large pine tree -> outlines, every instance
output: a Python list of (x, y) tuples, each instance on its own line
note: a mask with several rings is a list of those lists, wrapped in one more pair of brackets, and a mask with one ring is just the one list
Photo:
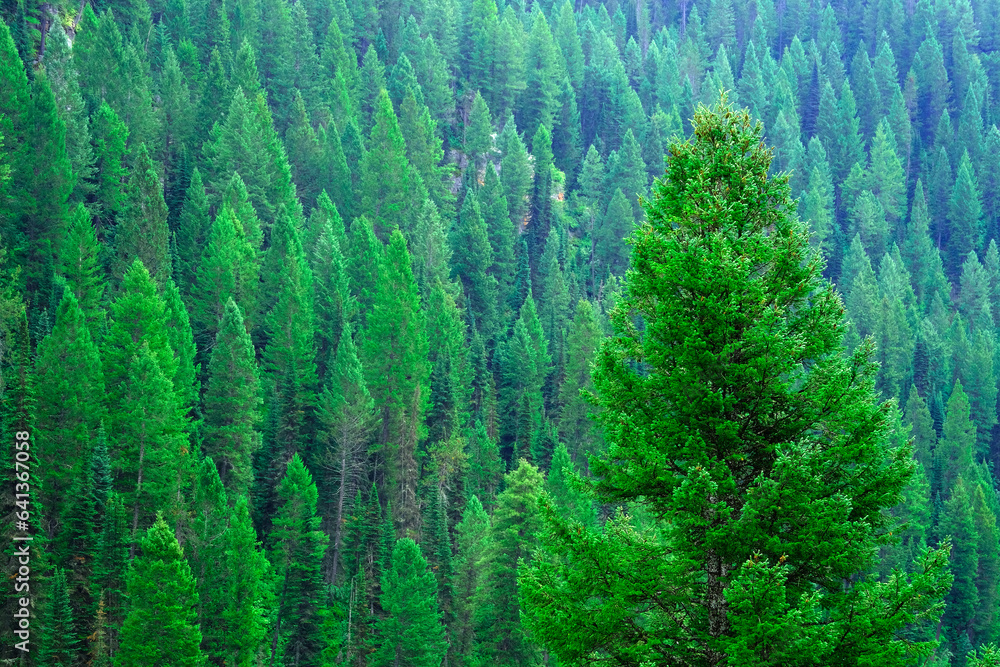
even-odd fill
[[(912, 471), (907, 448), (890, 448), (891, 404), (879, 404), (873, 392), (872, 345), (863, 343), (850, 357), (842, 352), (843, 309), (834, 288), (819, 276), (824, 262), (809, 248), (806, 228), (794, 215), (786, 176), (767, 178), (772, 154), (761, 143), (762, 127), (724, 101), (695, 113), (693, 140), (672, 143), (666, 179), (659, 181), (646, 211), (649, 221), (636, 231), (626, 295), (611, 314), (617, 334), (602, 346), (595, 377), (601, 421), (610, 444), (608, 455), (593, 463), (597, 495), (603, 502), (626, 503), (672, 519), (651, 532), (635, 530), (625, 516), (599, 533), (571, 530), (553, 513), (548, 513), (550, 563), (541, 558), (521, 579), (533, 630), (562, 660), (656, 661), (666, 654), (700, 664), (803, 664), (877, 659), (884, 664), (903, 664), (907, 645), (894, 636), (905, 624), (931, 616), (948, 583), (943, 551), (924, 553), (913, 579), (897, 575), (886, 583), (852, 577), (872, 566), (887, 507), (897, 503)], [(822, 411), (836, 395), (839, 409)]]

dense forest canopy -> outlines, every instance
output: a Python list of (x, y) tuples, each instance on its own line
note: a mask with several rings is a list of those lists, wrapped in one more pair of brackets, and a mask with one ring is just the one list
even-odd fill
[[(1000, 0), (244, 0), (0, 0), (0, 525), (10, 577), (19, 569), (18, 535), (30, 534), (30, 651), (17, 648), (21, 596), (11, 584), (0, 598), (0, 652), (19, 665), (526, 666), (594, 661), (628, 665), (1000, 664), (1000, 583), (998, 382), (1000, 358)], [(840, 387), (854, 402), (826, 412), (816, 397)], [(16, 475), (29, 450), (30, 484)]]

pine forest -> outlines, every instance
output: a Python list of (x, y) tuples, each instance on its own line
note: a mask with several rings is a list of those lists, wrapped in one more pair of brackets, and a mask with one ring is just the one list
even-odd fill
[(0, 664), (24, 667), (1000, 667), (1000, 0), (0, 0)]

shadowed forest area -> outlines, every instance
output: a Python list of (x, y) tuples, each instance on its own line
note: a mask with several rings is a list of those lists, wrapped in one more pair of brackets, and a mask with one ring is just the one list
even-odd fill
[[(1000, 358), (1000, 0), (82, 0), (0, 0), (0, 538), (11, 583), (0, 597), (0, 658), (24, 666), (534, 667), (609, 662), (616, 665), (1000, 665), (999, 392)], [(17, 548), (30, 532), (30, 651), (18, 649)], [(30, 482), (17, 474), (29, 451)]]

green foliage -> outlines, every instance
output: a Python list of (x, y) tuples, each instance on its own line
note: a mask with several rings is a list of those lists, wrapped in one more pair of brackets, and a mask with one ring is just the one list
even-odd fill
[(388, 238), (393, 228), (402, 221), (407, 206), (410, 202), (410, 192), (413, 187), (410, 167), (406, 157), (406, 145), (387, 93), (384, 89), (378, 94), (374, 111), (374, 120), (365, 155), (361, 164), (361, 188), (363, 209), (370, 213), (377, 235), (381, 238)]
[(474, 654), (477, 661), (505, 660), (513, 664), (528, 665), (536, 662), (536, 645), (529, 640), (526, 628), (522, 625), (518, 573), (530, 564), (542, 531), (542, 521), (538, 509), (539, 501), (545, 497), (543, 476), (536, 467), (522, 459), (514, 470), (505, 477), (505, 489), (498, 498), (490, 529), (488, 546), (483, 559), (485, 570), (475, 605), (475, 615), (477, 642)]
[(284, 661), (303, 666), (320, 664), (320, 655), (324, 647), (321, 625), (326, 609), (322, 586), (321, 567), (328, 540), (327, 536), (319, 528), (320, 518), (316, 515), (317, 499), (316, 484), (297, 453), (289, 462), (285, 474), (278, 487), (278, 506), (269, 540), (272, 547), (270, 558), (276, 577), (277, 617), (273, 630), (276, 641), (272, 646), (272, 659), (278, 654)]
[(114, 234), (117, 259), (113, 273), (116, 278), (123, 276), (136, 258), (142, 261), (153, 278), (162, 286), (172, 273), (167, 251), (168, 244), (167, 209), (158, 173), (147, 151), (145, 144), (140, 144), (129, 179), (123, 194), (126, 203)]
[(416, 283), (412, 274), (410, 258), (402, 233), (397, 229), (393, 233), (380, 266), (373, 307), (366, 326), (363, 359), (367, 386), (379, 409), (381, 424), (378, 440), (385, 447), (384, 456), (387, 465), (389, 498), (395, 509), (396, 527), (403, 533), (416, 530), (418, 519), (416, 503), (416, 447), (428, 398), (427, 386), (430, 370), (427, 363), (428, 343), (425, 322)]
[(61, 667), (72, 666), (78, 647), (79, 640), (73, 632), (73, 617), (67, 588), (65, 571), (59, 568), (53, 577), (49, 597), (41, 618), (41, 635), (39, 639), (39, 659), (43, 664)]
[(440, 664), (447, 648), (445, 633), (437, 603), (437, 583), (417, 545), (408, 537), (397, 541), (392, 551), (391, 564), (382, 575), (381, 587), (382, 593), (381, 602), (385, 617), (377, 624), (382, 645), (372, 657), (372, 665), (392, 665), (402, 663), (416, 667), (435, 667)]
[[(656, 185), (645, 223), (635, 234), (627, 294), (611, 315), (617, 334), (602, 346), (594, 378), (609, 455), (594, 462), (596, 497), (606, 503), (628, 503), (672, 522), (654, 522), (654, 530), (638, 531), (625, 516), (598, 532), (573, 530), (553, 512), (547, 513), (549, 561), (541, 560), (520, 578), (533, 629), (563, 660), (652, 660), (662, 644), (692, 660), (710, 664), (727, 655), (743, 664), (805, 664), (821, 655), (904, 664), (908, 646), (893, 634), (911, 622), (935, 617), (948, 584), (942, 551), (924, 553), (913, 576), (898, 574), (886, 582), (863, 578), (844, 588), (841, 581), (872, 566), (885, 509), (897, 503), (912, 472), (908, 449), (890, 446), (892, 403), (879, 404), (873, 390), (876, 368), (868, 342), (847, 357), (840, 349), (844, 312), (835, 290), (819, 276), (823, 261), (808, 249), (808, 233), (795, 217), (786, 177), (766, 178), (771, 158), (748, 114), (723, 102), (696, 112), (694, 140), (673, 143), (667, 177)], [(838, 410), (818, 416), (817, 408), (833, 395), (841, 397)], [(776, 622), (783, 647), (810, 648), (774, 656)], [(857, 633), (853, 619), (859, 615), (879, 631)], [(779, 437), (771, 430), (779, 413), (787, 417)], [(669, 610), (682, 605), (689, 609), (682, 624)], [(822, 625), (811, 622), (821, 604), (827, 611)], [(882, 604), (885, 595), (894, 600), (889, 613)], [(595, 570), (630, 575), (595, 576)], [(867, 472), (862, 480), (854, 472), (860, 464)], [(833, 534), (852, 534), (843, 542)]]
[(161, 516), (148, 530), (141, 544), (141, 553), (134, 562), (128, 576), (128, 596), (130, 604), (121, 635), (121, 645), (114, 661), (115, 667), (177, 665), (195, 667), (202, 664), (203, 658), (200, 647), (202, 636), (198, 623), (196, 608), (199, 600), (194, 577), (173, 533)]
[(231, 298), (227, 301), (225, 312), (214, 344), (208, 371), (204, 401), (203, 448), (218, 467), (221, 478), (231, 492), (247, 493), (253, 476), (252, 457), (260, 445), (260, 435), (256, 428), (261, 400), (257, 366), (255, 362), (253, 346), (238, 305)]
[(92, 339), (85, 316), (72, 291), (66, 289), (60, 302), (53, 331), (38, 346), (35, 368), (37, 397), (35, 416), (38, 433), (34, 450), (40, 461), (48, 467), (47, 481), (40, 499), (47, 515), (54, 518), (59, 517), (73, 479), (82, 475), (86, 454), (85, 445), (96, 437), (104, 410), (101, 398), (104, 394), (104, 378), (97, 348)]

